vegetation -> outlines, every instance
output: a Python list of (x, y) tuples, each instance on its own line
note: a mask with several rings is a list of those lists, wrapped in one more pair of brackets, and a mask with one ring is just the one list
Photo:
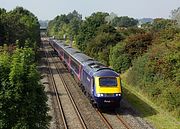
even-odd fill
[(116, 17), (112, 20), (111, 24), (115, 27), (132, 27), (137, 25), (138, 24), (138, 20), (133, 19), (135, 18), (129, 18), (128, 16), (124, 16), (122, 17)]
[(87, 46), (84, 51), (90, 56), (95, 58), (95, 59), (99, 60), (106, 65), (109, 65), (109, 57), (106, 55), (109, 55), (110, 51), (110, 48), (114, 46), (117, 43), (123, 39), (123, 36), (121, 34), (117, 33), (115, 29), (112, 26), (104, 24), (97, 28), (96, 35), (94, 38), (88, 40), (90, 41), (87, 42)]
[[(138, 23), (135, 19), (124, 16), (123, 17), (119, 17), (113, 13), (110, 14), (102, 12), (93, 13), (91, 16), (85, 18), (85, 20), (81, 21), (77, 30), (74, 40), (77, 47), (82, 51), (106, 65), (114, 68), (117, 72), (126, 74), (124, 80), (126, 80), (126, 84), (131, 86), (138, 91), (142, 92), (143, 94), (164, 110), (170, 113), (177, 118), (180, 119), (180, 86), (180, 43), (179, 45), (180, 33), (179, 25), (180, 17), (180, 9), (179, 8), (172, 11), (172, 19), (165, 19), (161, 18), (151, 19), (146, 19), (151, 22), (141, 22), (141, 27), (139, 28), (137, 27)], [(50, 22), (57, 25), (54, 29), (49, 25), (49, 33), (52, 33), (57, 28), (63, 29), (64, 27), (58, 26), (55, 19)], [(62, 34), (66, 34), (65, 30)], [(58, 30), (55, 31), (58, 33)], [(67, 28), (67, 32), (69, 32)]]
[(0, 56), (0, 66), (1, 64), (0, 71), (0, 104), (1, 102), (0, 109), (0, 128), (47, 128), (48, 119), (47, 115), (47, 111), (48, 109), (46, 104), (47, 98), (45, 94), (43, 86), (39, 83), (40, 77), (36, 69), (36, 65), (34, 63), (35, 57), (34, 59), (35, 54), (31, 48), (24, 48), (22, 49), (16, 49), (16, 50), (12, 56), (11, 56), (6, 52), (4, 51)]
[[(0, 9), (0, 27), (3, 29), (0, 29), (0, 36), (1, 40), (0, 41), (1, 45), (0, 58), (0, 129), (11, 129), (9, 128), (18, 129), (20, 128), (25, 129), (34, 129), (39, 128), (44, 129), (48, 128), (49, 117), (47, 113), (48, 107), (46, 103), (47, 97), (44, 91), (44, 87), (40, 83), (40, 76), (38, 72), (35, 64), (36, 60), (36, 52), (38, 44), (36, 44), (40, 41), (39, 32), (39, 24), (36, 17), (31, 13), (27, 10), (20, 7), (18, 7), (12, 11), (8, 12), (4, 9)], [(15, 46), (12, 50), (10, 46), (11, 45)]]
[(110, 61), (111, 67), (112, 65), (114, 69), (119, 72), (123, 72), (132, 66), (132, 61), (138, 57), (142, 55), (147, 51), (149, 45), (150, 47), (152, 39), (152, 34), (148, 33), (137, 33), (139, 34), (134, 34), (127, 37), (124, 41), (119, 43), (114, 47), (112, 49), (110, 56)]
[(40, 33), (39, 29), (40, 25), (39, 26), (38, 20), (32, 13), (27, 10), (22, 8), (23, 7), (16, 7), (15, 9), (7, 13), (5, 9), (0, 9), (0, 46), (5, 43), (8, 45), (13, 44), (18, 40), (19, 42), (20, 47), (24, 47), (24, 44), (27, 39), (28, 39), (32, 42), (40, 43)]
[[(178, 40), (174, 40), (174, 41), (167, 43), (169, 44), (162, 43), (157, 45), (153, 45), (151, 49), (145, 54), (133, 62), (133, 66), (131, 70), (129, 71), (128, 76), (129, 79), (127, 81), (128, 83), (141, 89), (146, 93), (158, 104), (172, 112), (177, 116), (180, 116), (180, 100), (179, 102), (180, 97), (179, 90), (180, 92), (179, 84), (180, 86), (179, 76), (180, 70), (179, 72), (180, 64), (180, 58), (179, 45)], [(175, 37), (178, 39), (179, 35), (178, 37)]]
[(73, 12), (68, 14), (69, 15), (64, 15), (58, 16), (51, 21), (49, 21), (48, 28), (48, 35), (51, 36), (56, 36), (54, 37), (61, 39), (65, 39), (63, 38), (70, 40), (75, 39), (79, 28), (82, 21), (82, 17), (78, 12), (74, 10)]
[[(112, 19), (108, 17), (113, 17), (108, 14), (109, 13), (97, 12), (88, 17), (86, 17), (84, 21), (80, 20), (76, 24), (72, 24), (72, 25), (77, 26), (74, 32), (77, 32), (70, 35), (72, 35), (77, 47), (82, 51), (100, 61), (106, 65), (109, 65), (109, 58), (110, 57), (106, 56), (110, 54), (110, 49), (114, 46), (120, 41), (124, 39), (124, 34), (118, 32), (118, 31), (111, 25), (115, 23), (110, 21), (112, 21)], [(76, 13), (74, 13), (75, 11), (73, 13), (69, 13), (68, 15), (64, 15), (58, 16), (53, 20), (49, 22), (48, 32), (50, 36), (54, 36), (57, 37), (62, 38), (63, 35), (69, 35), (71, 32), (71, 25), (66, 23), (69, 23), (68, 19), (67, 21), (69, 15), (71, 15), (75, 18), (78, 16), (82, 16), (80, 14)], [(120, 17), (119, 20), (120, 18), (119, 24), (123, 25), (118, 27), (131, 26), (129, 27), (135, 26), (134, 20), (135, 21), (137, 25), (137, 21), (132, 18), (124, 17)], [(107, 18), (108, 19), (110, 20), (108, 22)], [(128, 23), (125, 22), (128, 21)], [(66, 26), (66, 28), (63, 27)]]

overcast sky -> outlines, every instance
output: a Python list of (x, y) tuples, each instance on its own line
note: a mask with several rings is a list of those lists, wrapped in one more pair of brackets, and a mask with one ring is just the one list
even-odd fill
[(79, 13), (83, 15), (83, 17), (89, 16), (94, 12), (100, 11), (105, 12), (109, 12), (107, 13), (113, 12), (119, 16), (129, 16), (135, 18), (155, 18), (160, 17), (165, 18), (169, 18), (170, 14), (171, 14), (171, 10), (176, 9), (180, 6), (180, 0), (0, 0), (0, 8), (4, 8), (9, 11), (13, 9), (17, 6), (21, 6), (27, 9), (36, 15), (39, 19), (40, 20), (50, 20), (52, 19), (56, 16), (62, 14), (67, 14), (72, 11), (77, 9), (78, 13)]

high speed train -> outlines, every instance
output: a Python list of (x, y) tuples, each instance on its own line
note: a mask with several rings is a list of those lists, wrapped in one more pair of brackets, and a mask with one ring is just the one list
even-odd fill
[(58, 55), (65, 64), (67, 67), (69, 71), (73, 75), (75, 79), (79, 84), (83, 91), (89, 99), (93, 106), (95, 106), (99, 108), (103, 107), (107, 107), (116, 108), (120, 106), (120, 101), (122, 97), (121, 82), (120, 75), (117, 73), (112, 69), (105, 66), (99, 62), (90, 57), (71, 47), (60, 41), (53, 39), (49, 38), (49, 42), (53, 49), (56, 51)]

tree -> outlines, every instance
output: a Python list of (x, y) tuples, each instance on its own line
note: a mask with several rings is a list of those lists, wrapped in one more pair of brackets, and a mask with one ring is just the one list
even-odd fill
[(126, 43), (124, 42), (119, 42), (119, 43), (115, 45), (117, 46), (112, 47), (110, 51), (109, 58), (110, 66), (112, 66), (114, 70), (116, 70), (118, 72), (122, 73), (126, 70), (131, 66), (131, 62), (130, 55), (127, 54), (129, 53), (126, 53), (125, 47)]
[(113, 19), (111, 24), (115, 27), (130, 27), (137, 26), (138, 22), (138, 20), (133, 19), (135, 18), (129, 18), (128, 16), (124, 16), (122, 17), (116, 17)]
[(66, 35), (66, 39), (71, 39), (75, 38), (77, 34), (82, 21), (82, 16), (75, 10), (71, 13), (70, 13), (67, 15), (64, 14), (56, 17), (51, 21), (49, 22), (48, 29), (48, 35), (51, 36), (55, 36), (56, 38), (63, 39), (64, 37), (64, 35)]
[(93, 38), (94, 38), (96, 34), (93, 32), (96, 32), (101, 25), (106, 24), (105, 17), (109, 15), (106, 13), (100, 12), (96, 12), (98, 13), (93, 13), (90, 17), (86, 18), (85, 22), (84, 20), (79, 30), (79, 32), (77, 38), (77, 44), (79, 49), (83, 51), (84, 51), (87, 46), (87, 42)]
[(179, 28), (180, 26), (180, 7), (171, 11), (171, 17), (173, 21), (174, 19), (177, 23)]
[(135, 34), (128, 37), (125, 42), (126, 42), (125, 49), (126, 53), (131, 56), (129, 57), (133, 60), (135, 58), (136, 58), (144, 53), (146, 53), (148, 49), (148, 46), (152, 45), (152, 40), (153, 38), (151, 33), (141, 33), (143, 34), (139, 33), (141, 34)]
[(141, 56), (148, 51), (148, 47), (152, 45), (152, 40), (153, 38), (151, 34), (149, 33), (140, 33), (132, 35), (131, 35), (127, 37), (124, 41), (119, 43), (111, 49), (110, 54), (110, 64), (115, 70), (119, 72), (123, 72), (132, 66), (132, 64), (133, 60), (134, 60), (140, 56)]
[(17, 49), (13, 55), (12, 60), (5, 52), (4, 54), (0, 56), (0, 91), (0, 128), (12, 128), (16, 129), (21, 128), (40, 128), (44, 129), (47, 128), (49, 119), (47, 112), (48, 110), (47, 103), (46, 105), (47, 97), (44, 91), (44, 87), (39, 83), (40, 77), (38, 73), (34, 64), (35, 57), (33, 56), (35, 55), (31, 48), (25, 48), (23, 49)]
[(95, 58), (100, 61), (106, 65), (109, 65), (109, 57), (106, 55), (109, 55), (110, 51), (110, 48), (113, 47), (117, 43), (123, 39), (122, 35), (116, 32), (116, 31), (112, 26), (107, 24), (104, 24), (100, 26), (96, 32), (95, 31), (96, 36), (90, 40), (89, 41), (87, 44), (87, 46), (85, 50), (86, 53), (90, 56)]
[(175, 23), (175, 21), (169, 19), (157, 18), (155, 20), (154, 18), (152, 25), (152, 29), (153, 31), (157, 31), (169, 28), (174, 27)]
[[(40, 76), (37, 71), (35, 63), (35, 54), (37, 46), (37, 42), (40, 40), (39, 25), (37, 18), (31, 13), (27, 10), (20, 7), (18, 7), (12, 11), (6, 13), (6, 10), (0, 10), (0, 36), (2, 36), (0, 43), (4, 46), (3, 51), (4, 52), (0, 52), (0, 128), (5, 129), (14, 128), (12, 129), (27, 128), (40, 128), (44, 129), (48, 128), (49, 117), (47, 113), (48, 109), (46, 102), (47, 101), (47, 97), (44, 91), (44, 87), (40, 83)], [(17, 49), (8, 53), (9, 44), (15, 44)]]
[(24, 45), (23, 43), (28, 39), (32, 41), (33, 42), (39, 43), (40, 41), (40, 30), (38, 20), (32, 13), (27, 10), (22, 8), (23, 7), (16, 7), (15, 9), (11, 11), (6, 13), (5, 11), (1, 10), (0, 17), (0, 28), (1, 26), (0, 33), (0, 42), (8, 44), (13, 44), (17, 41), (15, 40), (19, 40), (20, 44), (20, 47), (24, 47)]
[(109, 14), (110, 15), (105, 17), (105, 21), (109, 22), (107, 23), (112, 23), (113, 19), (117, 17), (118, 16), (114, 13), (112, 12)]
[(82, 15), (80, 14), (75, 10), (73, 12), (68, 14), (67, 17), (68, 20), (70, 21), (75, 18), (80, 21), (82, 20)]
[(5, 40), (5, 35), (6, 31), (5, 26), (6, 21), (5, 18), (6, 14), (6, 10), (5, 9), (1, 9), (0, 7), (0, 46), (2, 46)]

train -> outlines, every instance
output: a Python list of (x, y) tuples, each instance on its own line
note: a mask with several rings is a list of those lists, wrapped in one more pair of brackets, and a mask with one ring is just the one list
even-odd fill
[(94, 59), (64, 43), (64, 41), (58, 40), (51, 38), (49, 38), (49, 43), (60, 58), (64, 63), (66, 66), (68, 70), (73, 76), (79, 85), (94, 107), (103, 108), (107, 107), (110, 108), (117, 108), (120, 106), (120, 102), (122, 98), (122, 87), (120, 75), (112, 69), (95, 60)]

